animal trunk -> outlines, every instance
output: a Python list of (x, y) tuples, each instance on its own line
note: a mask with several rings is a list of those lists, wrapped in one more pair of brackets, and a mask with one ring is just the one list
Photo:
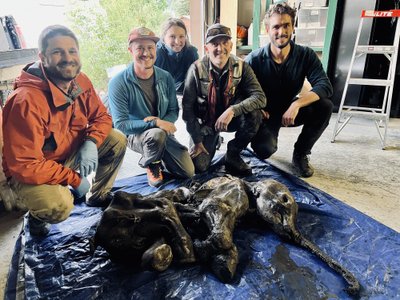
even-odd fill
[(336, 272), (342, 276), (348, 284), (348, 286), (345, 290), (352, 295), (358, 295), (360, 290), (360, 285), (358, 281), (353, 274), (335, 260), (322, 251), (320, 248), (310, 241), (302, 236), (299, 232), (294, 234), (293, 241), (311, 252), (318, 257), (323, 261), (331, 268)]

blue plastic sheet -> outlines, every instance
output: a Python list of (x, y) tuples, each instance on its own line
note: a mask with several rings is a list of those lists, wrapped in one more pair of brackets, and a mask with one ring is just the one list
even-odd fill
[[(5, 299), (25, 298), (32, 299), (241, 299), (352, 299), (343, 289), (346, 285), (344, 280), (316, 257), (305, 250), (282, 240), (268, 228), (239, 227), (235, 230), (234, 241), (238, 248), (240, 260), (233, 282), (226, 284), (220, 282), (207, 267), (199, 265), (173, 266), (161, 273), (134, 269), (112, 263), (103, 249), (97, 248), (93, 255), (89, 251), (89, 240), (95, 233), (96, 223), (101, 217), (102, 209), (88, 207), (84, 204), (77, 204), (67, 221), (52, 226), (49, 236), (40, 240), (30, 236), (26, 221), (16, 245), (5, 292)], [(399, 234), (323, 192), (253, 156), (251, 152), (246, 151), (244, 159), (252, 165), (254, 175), (245, 179), (252, 181), (265, 178), (273, 178), (287, 185), (299, 204), (298, 229), (325, 252), (343, 265), (357, 277), (362, 286), (360, 297), (364, 299), (400, 299), (400, 238)], [(158, 190), (148, 186), (145, 174), (115, 182), (115, 189), (147, 194)], [(197, 176), (198, 181), (224, 175), (224, 167), (217, 161), (208, 175)], [(171, 189), (189, 182), (170, 179), (161, 189)]]

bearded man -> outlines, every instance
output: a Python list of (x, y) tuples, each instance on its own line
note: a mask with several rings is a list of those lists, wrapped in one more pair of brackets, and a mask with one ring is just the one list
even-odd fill
[[(31, 235), (44, 236), (50, 232), (50, 223), (59, 223), (68, 217), (74, 206), (74, 198), (84, 198), (88, 206), (107, 206), (110, 201), (110, 192), (126, 151), (126, 136), (112, 129), (111, 117), (102, 103), (88, 77), (80, 71), (81, 67), (78, 41), (72, 30), (60, 25), (53, 25), (44, 29), (39, 38), (39, 61), (26, 66), (15, 83), (14, 90), (10, 95), (4, 108), (3, 115), (4, 146), (3, 151), (3, 168), (9, 184), (24, 206), (29, 209), (28, 220)], [(92, 172), (96, 172), (91, 188), (88, 177)], [(91, 189), (91, 196), (86, 200), (86, 195)]]
[[(277, 143), (279, 131), (282, 126), (289, 127), (304, 125), (294, 147), (292, 162), (297, 174), (302, 177), (311, 177), (315, 171), (309, 162), (309, 157), (312, 148), (327, 127), (332, 113), (333, 104), (330, 98), (333, 92), (332, 86), (316, 53), (310, 48), (295, 44), (292, 40), (296, 10), (286, 3), (280, 3), (271, 6), (264, 19), (265, 28), (271, 42), (262, 48), (253, 51), (245, 58), (253, 69), (268, 99), (268, 104), (263, 110), (263, 121), (257, 134), (251, 141), (251, 145), (256, 154), (263, 159), (270, 157), (277, 149)], [(309, 82), (312, 88), (300, 94), (306, 78)]]

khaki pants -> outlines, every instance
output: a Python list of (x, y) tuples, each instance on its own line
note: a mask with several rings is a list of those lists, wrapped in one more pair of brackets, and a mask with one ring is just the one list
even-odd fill
[[(68, 218), (73, 208), (74, 198), (68, 186), (56, 185), (32, 185), (19, 182), (11, 178), (10, 184), (13, 190), (18, 196), (19, 200), (30, 212), (34, 216), (44, 221), (51, 223), (58, 223)], [(92, 196), (97, 197), (110, 191), (112, 187), (124, 157), (126, 149), (126, 137), (119, 131), (112, 129), (106, 139), (98, 149), (99, 159), (97, 171), (95, 175), (91, 189)], [(77, 170), (78, 166), (75, 162), (76, 152), (64, 163), (64, 166)]]

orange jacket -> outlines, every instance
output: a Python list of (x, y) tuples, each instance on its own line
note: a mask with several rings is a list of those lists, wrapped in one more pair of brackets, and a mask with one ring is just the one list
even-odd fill
[(92, 84), (85, 74), (80, 73), (72, 83), (73, 89), (68, 96), (46, 78), (41, 62), (36, 62), (25, 67), (20, 76), (16, 81), (13, 93), (9, 96), (3, 111), (3, 133), (4, 139), (3, 158), (3, 166), (6, 176), (15, 178), (19, 182), (36, 185), (45, 184), (53, 184), (70, 185), (74, 188), (78, 187), (81, 181), (79, 174), (70, 168), (64, 167), (62, 163), (78, 149), (86, 138), (93, 140), (99, 147), (109, 133), (112, 126), (111, 117), (97, 95)]

